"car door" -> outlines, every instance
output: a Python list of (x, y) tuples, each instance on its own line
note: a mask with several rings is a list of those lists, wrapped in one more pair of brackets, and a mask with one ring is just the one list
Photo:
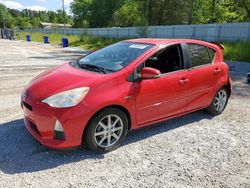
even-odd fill
[[(172, 57), (173, 65), (175, 60), (180, 63), (179, 68), (174, 68), (174, 70), (168, 71), (165, 73), (163, 69), (165, 69), (164, 67), (160, 67), (156, 61), (153, 66), (147, 65), (147, 60), (139, 66), (140, 69), (145, 66), (148, 67), (155, 68), (163, 72), (162, 74), (160, 78), (143, 80), (138, 81), (134, 84), (136, 100), (136, 119), (138, 124), (140, 125), (158, 120), (178, 114), (182, 113), (186, 111), (187, 102), (187, 98), (186, 93), (188, 86), (188, 80), (187, 76), (188, 72), (184, 67), (184, 59), (182, 51), (181, 45), (178, 45), (176, 49), (180, 55), (173, 55), (175, 50), (167, 51), (171, 60)], [(157, 55), (153, 55), (148, 59), (157, 59)], [(161, 62), (164, 66), (165, 59)], [(166, 64), (166, 67), (171, 67)], [(164, 49), (159, 52), (165, 51)]]
[(215, 51), (205, 46), (197, 44), (190, 44), (192, 43), (186, 45), (189, 56), (189, 64), (188, 77), (190, 80), (190, 85), (188, 93), (188, 102), (187, 111), (193, 111), (193, 110), (202, 108), (206, 107), (210, 104), (214, 94), (213, 89), (214, 82), (215, 83), (217, 83), (216, 79), (220, 79), (219, 78), (218, 74), (220, 73), (220, 69), (214, 63), (215, 58), (216, 56)]

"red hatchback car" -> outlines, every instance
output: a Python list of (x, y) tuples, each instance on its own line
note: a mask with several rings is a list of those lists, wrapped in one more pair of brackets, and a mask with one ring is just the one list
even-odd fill
[(180, 39), (134, 39), (124, 41), (111, 45), (72, 62), (57, 66), (39, 75), (31, 81), (23, 93), (21, 104), (24, 114), (25, 125), (29, 132), (42, 144), (52, 148), (66, 148), (84, 144), (91, 150), (100, 152), (113, 150), (120, 146), (129, 130), (134, 129), (199, 110), (204, 109), (214, 115), (220, 114), (225, 108), (231, 92), (231, 83), (228, 66), (224, 63), (221, 45), (196, 40)]

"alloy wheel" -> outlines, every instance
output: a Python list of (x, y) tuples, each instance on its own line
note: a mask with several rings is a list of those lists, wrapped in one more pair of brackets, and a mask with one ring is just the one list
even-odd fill
[(227, 94), (225, 90), (220, 90), (217, 94), (214, 101), (214, 107), (216, 111), (220, 113), (221, 112), (222, 112), (225, 107), (227, 100)]
[(111, 115), (108, 115), (103, 118), (98, 122), (94, 132), (94, 138), (96, 143), (99, 147), (106, 148), (113, 146), (114, 144), (118, 142), (118, 141), (121, 137), (123, 130), (123, 122), (120, 117), (114, 114), (109, 114)]

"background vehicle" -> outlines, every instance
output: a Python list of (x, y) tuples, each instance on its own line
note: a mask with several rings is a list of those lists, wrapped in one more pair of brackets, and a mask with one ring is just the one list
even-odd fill
[(58, 148), (77, 146), (83, 143), (93, 151), (110, 151), (120, 146), (128, 131), (202, 109), (207, 109), (211, 114), (216, 115), (222, 113), (225, 108), (231, 92), (231, 84), (228, 67), (224, 62), (220, 45), (194, 40), (176, 39), (172, 40), (164, 39), (132, 39), (115, 44), (88, 55), (76, 61), (53, 68), (33, 79), (22, 96), (22, 105), (25, 115), (25, 124), (30, 133), (43, 144), (49, 147)]

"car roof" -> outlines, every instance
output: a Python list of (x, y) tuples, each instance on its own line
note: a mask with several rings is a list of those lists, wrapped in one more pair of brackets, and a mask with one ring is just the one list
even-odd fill
[(125, 41), (129, 42), (144, 43), (145, 43), (157, 45), (163, 44), (180, 43), (192, 43), (208, 46), (212, 47), (216, 49), (219, 49), (220, 45), (219, 47), (218, 44), (208, 42), (199, 40), (191, 39), (169, 39), (153, 38), (137, 38), (135, 39), (130, 39)]
[(177, 41), (177, 39), (166, 39), (150, 38), (138, 38), (134, 39), (130, 39), (125, 41), (131, 42), (146, 43), (152, 44), (167, 43), (171, 43), (175, 41)]

